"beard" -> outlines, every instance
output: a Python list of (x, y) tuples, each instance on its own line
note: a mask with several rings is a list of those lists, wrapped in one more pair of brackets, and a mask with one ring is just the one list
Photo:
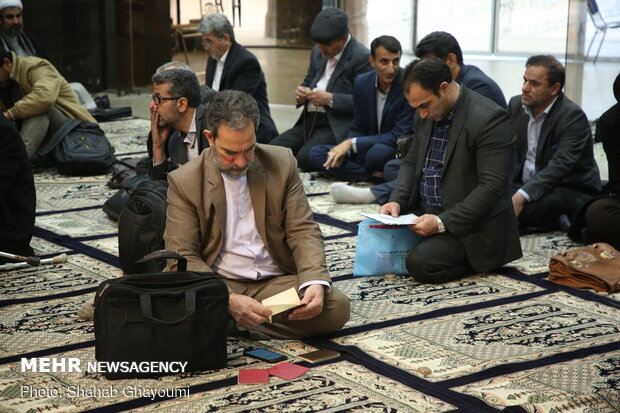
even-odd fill
[(178, 121), (182, 118), (181, 114), (177, 112), (176, 115), (172, 115), (172, 119), (164, 119), (161, 115), (160, 113), (158, 121), (158, 126), (161, 128), (173, 128), (177, 121)]
[(22, 24), (14, 24), (12, 25), (7, 27), (7, 26), (3, 24), (2, 27), (2, 31), (11, 36), (16, 36), (20, 34), (22, 32), (22, 28), (23, 28)]
[(239, 168), (234, 165), (228, 166), (224, 166), (220, 161), (219, 156), (215, 153), (214, 160), (216, 167), (220, 172), (232, 177), (240, 177), (246, 175), (251, 166), (253, 162), (253, 158), (246, 163), (245, 167)]

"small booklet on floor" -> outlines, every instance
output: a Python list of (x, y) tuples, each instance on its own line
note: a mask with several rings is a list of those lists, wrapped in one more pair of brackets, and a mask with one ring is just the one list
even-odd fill
[(360, 215), (364, 216), (371, 219), (375, 220), (387, 225), (397, 225), (401, 226), (408, 225), (412, 225), (414, 219), (418, 217), (417, 215), (413, 214), (402, 215), (395, 218), (390, 215), (384, 214), (360, 213)]
[(272, 322), (273, 316), (284, 313), (287, 314), (294, 309), (304, 305), (301, 301), (295, 288), (293, 287), (289, 289), (261, 301), (262, 305), (272, 311), (272, 314), (269, 321)]

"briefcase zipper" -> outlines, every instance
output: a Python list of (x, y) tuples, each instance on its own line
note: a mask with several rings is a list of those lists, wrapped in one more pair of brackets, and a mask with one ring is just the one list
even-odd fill
[(98, 296), (101, 297), (104, 293), (106, 289), (110, 286), (110, 284), (106, 284), (103, 289), (99, 292)]

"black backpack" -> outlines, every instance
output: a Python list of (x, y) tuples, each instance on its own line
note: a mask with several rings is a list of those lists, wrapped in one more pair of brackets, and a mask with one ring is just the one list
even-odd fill
[(118, 233), (119, 255), (121, 267), (125, 274), (134, 274), (146, 272), (158, 272), (164, 268), (165, 262), (156, 261), (140, 265), (135, 262), (152, 252), (164, 249), (163, 235), (166, 221), (166, 202), (168, 183), (160, 180), (154, 181), (149, 180), (140, 183), (136, 189), (130, 194), (129, 199), (122, 210), (119, 219)]
[(115, 162), (114, 149), (97, 123), (68, 119), (39, 150), (35, 162), (36, 163), (51, 156), (53, 163), (61, 174), (70, 175), (95, 175), (109, 172), (111, 165)]

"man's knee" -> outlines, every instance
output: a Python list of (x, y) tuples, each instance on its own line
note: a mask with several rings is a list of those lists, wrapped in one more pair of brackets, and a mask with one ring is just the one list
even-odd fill
[(317, 145), (312, 148), (309, 153), (308, 160), (314, 170), (322, 170), (325, 162), (327, 158), (327, 154), (333, 146), (327, 145)]
[(385, 166), (388, 162), (394, 158), (396, 152), (395, 148), (389, 146), (384, 144), (376, 144), (371, 147), (366, 156), (366, 169), (371, 172), (383, 172)]
[(328, 323), (328, 332), (332, 332), (341, 328), (350, 320), (350, 300), (343, 292), (336, 287), (332, 285), (330, 292), (325, 297), (324, 307), (323, 311), (327, 312)]
[(423, 249), (418, 248), (414, 248), (408, 255), (406, 259), (406, 265), (409, 275), (414, 278), (417, 282), (425, 284), (434, 284), (452, 281), (468, 275), (472, 272), (467, 262), (460, 263), (456, 264), (452, 263), (443, 263), (438, 261), (428, 254), (424, 253)]
[(23, 120), (21, 130), (20, 128), (20, 133), (25, 144), (28, 156), (31, 160), (35, 156), (38, 150), (48, 133), (50, 124), (50, 120), (48, 112), (42, 114), (36, 115)]

